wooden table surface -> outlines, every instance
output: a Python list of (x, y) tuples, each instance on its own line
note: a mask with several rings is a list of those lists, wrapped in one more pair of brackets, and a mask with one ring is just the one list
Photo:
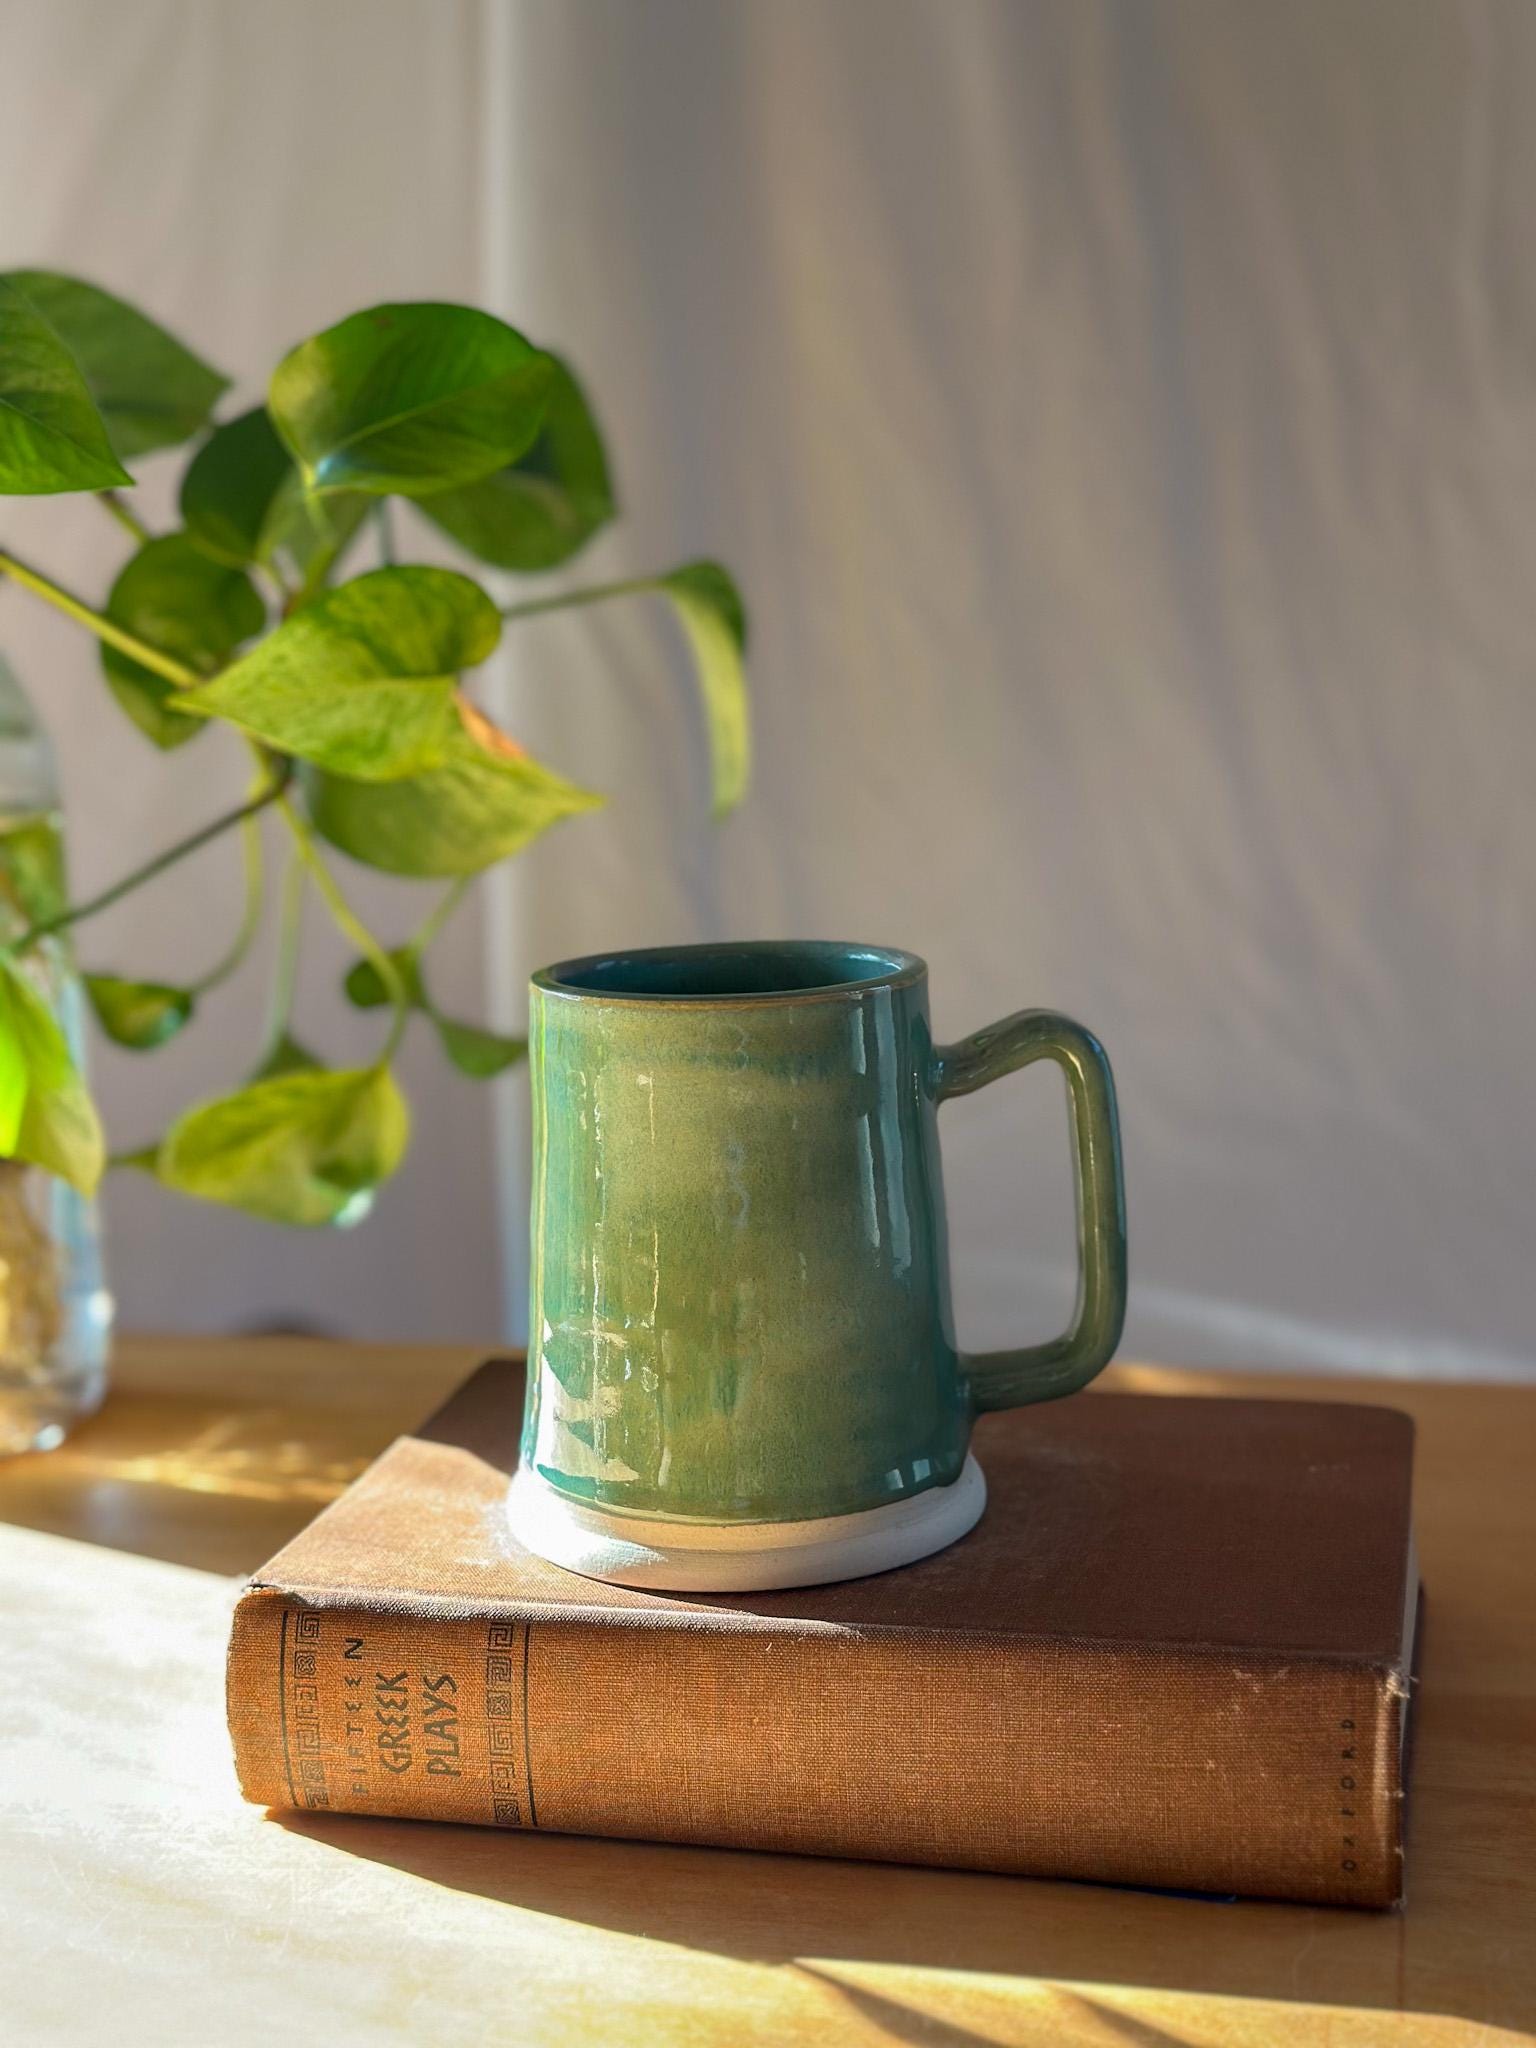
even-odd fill
[[(1419, 1420), (1418, 1518), (1429, 1611), (1404, 1915), (1212, 1901), (1008, 1878), (342, 1818), (267, 1817), (238, 1800), (222, 1722), (222, 1655), (235, 1585), (467, 1371), (472, 1353), (283, 1341), (126, 1342), (113, 1398), (59, 1453), (0, 1465), (0, 1625), (8, 1687), (0, 1759), (0, 2040), (155, 2048), (391, 2044), (811, 2044), (1255, 2044), (1255, 2048), (1523, 2041), (1536, 2023), (1536, 1390), (1306, 1380), (1264, 1381), (1275, 1395), (1390, 1401)], [(1253, 1379), (1124, 1366), (1107, 1383), (1164, 1393), (1254, 1391)]]

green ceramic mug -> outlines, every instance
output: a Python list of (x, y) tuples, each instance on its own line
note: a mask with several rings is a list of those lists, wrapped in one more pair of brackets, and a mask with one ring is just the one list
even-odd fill
[[(517, 1536), (535, 1552), (590, 1576), (681, 1590), (808, 1584), (887, 1568), (942, 1548), (975, 1524), (986, 1495), (969, 1443), (976, 1413), (1072, 1394), (1106, 1365), (1121, 1334), (1127, 1289), (1124, 1215), (1114, 1083), (1103, 1049), (1084, 1028), (1051, 1011), (1023, 1011), (951, 1047), (931, 1043), (926, 964), (903, 951), (821, 942), (756, 942), (610, 954), (560, 964), (533, 978), (529, 1056), (533, 1105), (532, 1289), (527, 1413), (510, 1509)], [(1043, 1057), (1064, 1068), (1072, 1102), (1081, 1274), (1077, 1311), (1066, 1335), (1035, 1347), (968, 1356), (955, 1347), (936, 1123), (938, 1106)]]

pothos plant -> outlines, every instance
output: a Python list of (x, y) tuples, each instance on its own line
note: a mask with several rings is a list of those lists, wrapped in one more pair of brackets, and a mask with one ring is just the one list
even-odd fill
[[(690, 645), (709, 735), (716, 811), (741, 797), (749, 770), (742, 601), (724, 568), (701, 560), (652, 576), (499, 602), (472, 576), (397, 559), (393, 502), (494, 570), (536, 574), (561, 568), (615, 513), (603, 438), (571, 366), (487, 312), (453, 304), (391, 304), (360, 312), (293, 348), (274, 370), (264, 405), (216, 419), (229, 382), (149, 318), (98, 287), (48, 271), (0, 274), (0, 494), (91, 492), (134, 548), (100, 604), (1, 548), (0, 572), (96, 636), (105, 684), (142, 739), (165, 751), (193, 747), (212, 725), (235, 732), (248, 750), (253, 778), (246, 799), (87, 902), (64, 901), (58, 863), (15, 847), (8, 880), (21, 926), (0, 947), (0, 1156), (37, 1164), (89, 1192), (107, 1159), (98, 1116), (35, 970), (47, 941), (230, 832), (244, 835), (246, 913), (221, 960), (190, 987), (102, 972), (84, 977), (98, 1023), (115, 1043), (144, 1053), (167, 1044), (193, 1019), (199, 997), (242, 965), (263, 916), (262, 813), (275, 812), (290, 841), (267, 1033), (233, 1092), (189, 1108), (156, 1143), (120, 1156), (174, 1189), (289, 1224), (354, 1221), (402, 1160), (410, 1120), (390, 1062), (412, 1018), (424, 1020), (462, 1074), (488, 1078), (522, 1056), (523, 1042), (442, 1015), (428, 991), (426, 951), (472, 880), (555, 823), (601, 801), (536, 761), (476, 705), (461, 681), (497, 648), (506, 622), (557, 608), (653, 592), (671, 603)], [(290, 1023), (298, 929), (306, 889), (315, 891), (358, 955), (344, 986), (356, 1006), (390, 1012), (371, 1058), (329, 1068), (302, 1047)], [(410, 938), (387, 944), (351, 908), (329, 851), (400, 877), (444, 880), (447, 889)], [(127, 498), (130, 460), (190, 442), (175, 531), (153, 533)], [(378, 565), (353, 569), (364, 545)]]

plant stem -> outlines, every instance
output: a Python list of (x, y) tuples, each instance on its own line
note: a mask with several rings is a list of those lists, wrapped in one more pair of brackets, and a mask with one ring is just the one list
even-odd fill
[(5, 575), (40, 596), (106, 642), (179, 687), (194, 687), (202, 678), (181, 663), (155, 649), (81, 601), (46, 576), (23, 563), (9, 551), (0, 551), (0, 575)]
[(243, 963), (260, 925), (264, 901), (262, 837), (259, 814), (248, 810), (241, 823), (245, 888), (241, 921), (233, 941), (225, 955), (205, 975), (190, 985), (190, 993), (200, 996), (229, 979)]
[(618, 596), (653, 591), (657, 588), (659, 579), (652, 577), (622, 580), (538, 599), (526, 600), (502, 609), (503, 619), (512, 620), (552, 611), (580, 606)]
[(142, 545), (154, 538), (150, 530), (129, 507), (116, 490), (106, 489), (96, 493), (98, 500), (112, 517)]
[(302, 935), (303, 915), (308, 873), (298, 846), (290, 847), (284, 882), (267, 1022), (267, 1048), (262, 1065), (272, 1057), (286, 1034), (293, 1010)]
[(158, 1161), (159, 1145), (157, 1141), (128, 1151), (110, 1154), (106, 1161), (106, 1169), (111, 1170), (137, 1168), (153, 1173)]
[(396, 550), (388, 500), (382, 497), (374, 507), (374, 512), (380, 561), (382, 566), (393, 567), (396, 562)]
[(281, 615), (286, 618), (315, 599), (326, 586), (332, 570), (355, 536), (351, 530), (338, 535), (332, 527), (330, 537), (322, 541), (311, 556), (298, 587), (288, 592)]
[(285, 773), (282, 780), (179, 841), (93, 898), (66, 908), (53, 917), (33, 925), (5, 948), (16, 955), (29, 949), (45, 937), (72, 926), (104, 910), (146, 882), (275, 801), (281, 800), (288, 779)]
[(325, 586), (326, 579), (340, 552), (338, 545), (322, 548), (312, 557), (300, 584), (288, 590), (283, 603), (281, 615), (284, 620), (313, 600)]
[(473, 877), (468, 875), (455, 878), (410, 940), (407, 949), (413, 957), (418, 957), (428, 949), (450, 918), (465, 894)]
[(316, 846), (310, 829), (285, 793), (278, 798), (279, 807), (303, 859), (338, 928), (372, 964), (396, 1012), (391, 1032), (379, 1059), (379, 1065), (388, 1060), (404, 1032), (409, 1013), (409, 1001), (405, 984), (392, 958), (351, 908)]

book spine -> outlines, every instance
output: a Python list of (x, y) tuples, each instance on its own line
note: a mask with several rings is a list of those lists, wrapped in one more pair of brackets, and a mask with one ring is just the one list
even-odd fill
[(680, 1625), (551, 1617), (544, 1612), (467, 1615), (365, 1610), (259, 1587), (241, 1598), (230, 1647), (229, 1713), (242, 1792), (258, 1804), (981, 1869), (1027, 1875), (1380, 1907), (1400, 1897), (1400, 1680), (1368, 1667), (1182, 1649), (1122, 1651), (1012, 1637), (733, 1626), (721, 1615)]

